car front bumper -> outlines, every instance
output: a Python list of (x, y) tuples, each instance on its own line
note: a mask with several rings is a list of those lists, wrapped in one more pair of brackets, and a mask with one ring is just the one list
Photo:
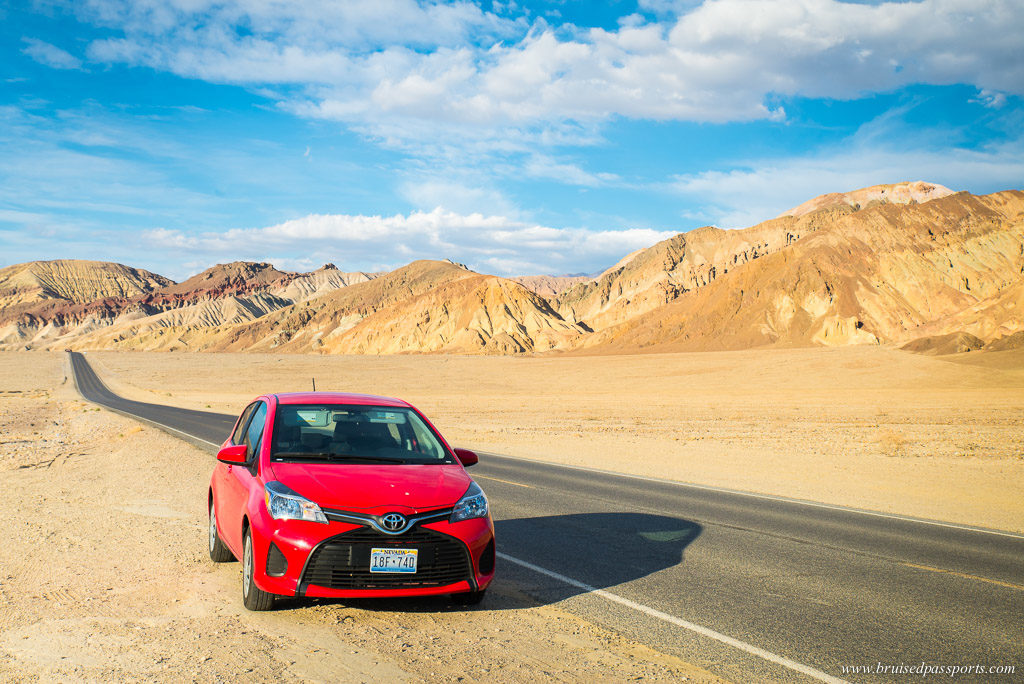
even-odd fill
[[(252, 523), (255, 560), (254, 581), (260, 589), (278, 595), (341, 598), (423, 596), (484, 590), (493, 579), (495, 562), (494, 527), (490, 517), (450, 523), (446, 520), (418, 525), (398, 536), (385, 535), (368, 527), (333, 520), (327, 524), (299, 521), (278, 521), (268, 517)], [(369, 573), (370, 548), (417, 548), (419, 559), (416, 573)]]

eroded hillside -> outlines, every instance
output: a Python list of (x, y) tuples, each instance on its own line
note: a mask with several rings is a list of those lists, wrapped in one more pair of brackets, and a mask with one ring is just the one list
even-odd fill
[(587, 341), (587, 345), (602, 351), (654, 348), (693, 349), (736, 349), (771, 344), (794, 345), (836, 345), (907, 341), (921, 336), (964, 332), (990, 342), (1024, 329), (1024, 302), (1021, 298), (1024, 269), (1024, 192), (1011, 191), (980, 197), (960, 193), (921, 204), (905, 205), (885, 204), (840, 216), (829, 228), (819, 230), (783, 249), (734, 270), (708, 287), (681, 297), (663, 308), (617, 326)]
[[(419, 261), (385, 275), (285, 306), (271, 307), (247, 319), (225, 320), (219, 325), (197, 325), (195, 319), (181, 321), (173, 311), (133, 324), (131, 337), (118, 333), (116, 327), (82, 338), (80, 343), (94, 347), (158, 350), (187, 348), (191, 350), (357, 353), (459, 352), (515, 353), (568, 347), (583, 330), (562, 320), (544, 298), (511, 281), (479, 274), (449, 262)], [(221, 305), (224, 299), (206, 305)]]
[(632, 253), (595, 277), (532, 276), (509, 279), (478, 273), (452, 261), (416, 261), (388, 273), (341, 272), (331, 264), (311, 273), (283, 273), (268, 263), (236, 262), (215, 266), (180, 283), (129, 267), (99, 262), (34, 262), (0, 270), (0, 349), (47, 348), (225, 351), (284, 351), (302, 353), (379, 354), (428, 352), (513, 354), (556, 350), (601, 353), (681, 349), (739, 349), (766, 345), (789, 346), (893, 343), (926, 353), (1014, 345), (1024, 329), (1024, 192), (1010, 191), (979, 197), (919, 181), (820, 196), (779, 217), (740, 231), (702, 227)]
[[(180, 283), (146, 272), (103, 262), (73, 261), (68, 268), (77, 276), (61, 286), (75, 298), (48, 298), (0, 308), (0, 347), (10, 349), (33, 348), (55, 348), (72, 343), (83, 348), (100, 348), (122, 346), (147, 349), (145, 340), (155, 337), (167, 337), (160, 349), (180, 349), (185, 342), (163, 334), (175, 331), (195, 332), (254, 320), (266, 314), (354, 283), (369, 281), (375, 274), (340, 272), (331, 264), (311, 273), (288, 273), (279, 271), (268, 263), (236, 262), (212, 267)], [(120, 269), (148, 275), (142, 283), (153, 283), (152, 288), (109, 287), (100, 298), (88, 299), (88, 291), (78, 283), (103, 282), (106, 274)], [(3, 271), (14, 271), (20, 267), (11, 267)]]
[(49, 300), (54, 300), (71, 303), (84, 303), (111, 297), (129, 297), (172, 285), (173, 281), (151, 272), (114, 263), (76, 260), (55, 260), (23, 263), (0, 269), (0, 310), (7, 311), (19, 305), (30, 305)]

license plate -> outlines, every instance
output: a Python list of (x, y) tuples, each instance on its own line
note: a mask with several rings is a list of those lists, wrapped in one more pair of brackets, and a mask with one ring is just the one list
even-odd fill
[(370, 569), (371, 573), (414, 573), (417, 571), (418, 549), (381, 548), (371, 548)]

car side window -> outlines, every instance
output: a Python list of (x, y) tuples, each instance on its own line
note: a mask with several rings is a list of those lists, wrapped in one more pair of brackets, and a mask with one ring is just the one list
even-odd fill
[(247, 452), (249, 460), (254, 456), (261, 441), (264, 429), (267, 411), (267, 407), (265, 403), (259, 402), (257, 407), (253, 413), (246, 431), (243, 442), (248, 448)]
[(255, 402), (246, 407), (232, 434), (231, 439), (232, 444), (238, 445), (243, 443), (242, 441), (249, 423), (249, 419), (255, 409), (260, 402)]

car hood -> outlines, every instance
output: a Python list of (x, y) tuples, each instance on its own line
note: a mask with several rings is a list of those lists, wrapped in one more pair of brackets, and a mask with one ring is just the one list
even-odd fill
[(299, 463), (274, 463), (271, 467), (275, 478), (287, 487), (323, 507), (348, 511), (371, 510), (380, 507), (401, 507), (418, 511), (453, 506), (468, 489), (472, 481), (461, 465), (422, 465), (412, 464), (394, 465)]

